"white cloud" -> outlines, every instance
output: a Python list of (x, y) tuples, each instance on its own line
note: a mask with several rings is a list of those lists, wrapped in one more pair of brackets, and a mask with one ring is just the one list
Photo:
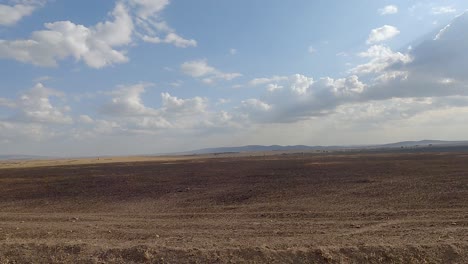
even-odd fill
[(98, 23), (92, 30), (93, 37), (97, 38), (101, 41), (111, 46), (115, 46), (126, 45), (132, 41), (131, 37), (134, 27), (132, 19), (128, 12), (127, 8), (122, 4), (118, 3), (111, 14), (114, 19), (113, 21), (109, 21), (103, 22)]
[(170, 115), (191, 114), (197, 114), (205, 112), (207, 105), (207, 99), (205, 98), (197, 97), (189, 99), (182, 99), (172, 96), (168, 93), (161, 93), (162, 101), (162, 108), (165, 113)]
[[(142, 101), (141, 96), (144, 91), (140, 84), (126, 88), (122, 88), (113, 92), (114, 96), (108, 104), (103, 107), (103, 113), (107, 115), (111, 119), (105, 119), (106, 123), (102, 125), (111, 124), (117, 124), (119, 128), (117, 132), (150, 134), (155, 133), (161, 130), (174, 129), (190, 129), (198, 127), (202, 127), (212, 118), (212, 114), (207, 111), (207, 98), (196, 97), (187, 99), (183, 99), (173, 96), (168, 93), (161, 93), (161, 108), (152, 108), (145, 105)], [(104, 130), (107, 134), (113, 132)]]
[(111, 92), (112, 98), (107, 104), (105, 104), (101, 110), (104, 114), (116, 116), (133, 116), (156, 115), (159, 113), (155, 109), (149, 108), (144, 105), (142, 101), (141, 96), (149, 85), (147, 84), (137, 84), (137, 85), (122, 87), (118, 89)]
[(370, 47), (367, 51), (357, 54), (361, 57), (370, 59), (369, 63), (362, 64), (357, 66), (349, 71), (353, 74), (362, 74), (379, 73), (387, 69), (388, 67), (397, 63), (405, 64), (411, 62), (412, 59), (410, 55), (398, 52), (394, 52), (389, 48), (385, 46), (379, 45), (375, 45)]
[(314, 83), (313, 78), (310, 78), (303, 75), (297, 74), (295, 74), (289, 78), (289, 85), (291, 90), (299, 95), (306, 94), (310, 86)]
[[(198, 96), (186, 99), (177, 97), (165, 92), (161, 93), (161, 105), (158, 109), (146, 105), (141, 98), (147, 86), (143, 84), (138, 84), (133, 86), (121, 87), (106, 94), (111, 96), (110, 100), (102, 106), (101, 112), (106, 118), (101, 120), (106, 122), (102, 123), (101, 129), (94, 133), (139, 133), (152, 134), (162, 130), (173, 129), (202, 129), (219, 125), (221, 121), (220, 117), (225, 116), (213, 111), (209, 110), (208, 99)], [(104, 129), (111, 124), (117, 125), (119, 129)], [(94, 124), (98, 124), (99, 120), (95, 120)]]
[(82, 25), (78, 25), (68, 21), (62, 21), (44, 24), (46, 30), (32, 32), (31, 39), (10, 41), (4, 40), (0, 40), (0, 58), (5, 58), (14, 59), (26, 63), (30, 63), (41, 66), (57, 66), (57, 61), (72, 57), (78, 61), (82, 60), (89, 66), (95, 68), (101, 68), (105, 66), (117, 63), (122, 63), (128, 61), (124, 51), (115, 49), (115, 47), (119, 47), (130, 43), (133, 26), (132, 20), (123, 4), (118, 3), (112, 13), (114, 20), (100, 23), (93, 27), (88, 28)]
[(198, 60), (194, 61), (191, 61), (185, 62), (181, 65), (181, 69), (184, 73), (193, 77), (202, 77), (208, 75), (214, 74), (218, 71), (215, 68), (208, 65), (206, 60)]
[[(18, 145), (25, 144), (26, 146), (26, 150), (29, 151), (31, 146), (31, 141), (36, 142), (44, 141), (49, 140), (60, 134), (60, 130), (58, 130), (53, 127), (49, 125), (40, 124), (36, 123), (22, 123), (6, 121), (0, 121), (0, 129), (3, 133), (0, 133), (0, 140), (5, 144), (12, 143), (14, 144), (11, 150), (13, 153), (18, 153), (16, 149), (17, 149)], [(2, 146), (2, 150), (7, 152), (3, 152), (8, 154), (8, 148), (9, 147)], [(47, 151), (47, 148), (42, 150)]]
[(164, 39), (158, 38), (160, 37), (152, 37), (145, 35), (142, 38), (143, 41), (157, 44), (161, 43), (172, 44), (177, 47), (184, 48), (190, 47), (194, 47), (198, 46), (196, 41), (192, 39), (188, 40), (181, 37), (175, 33), (171, 32), (172, 33), (168, 33)]
[(232, 80), (243, 75), (239, 73), (225, 73), (209, 65), (206, 60), (195, 60), (193, 61), (189, 61), (182, 63), (181, 68), (182, 72), (186, 74), (195, 78), (201, 78), (203, 77), (202, 81), (207, 84), (211, 84), (220, 79), (228, 81)]
[(367, 85), (360, 81), (358, 76), (354, 75), (352, 75), (345, 78), (335, 79), (337, 80), (330, 79), (329, 84), (335, 96), (339, 97), (342, 96), (354, 95), (359, 94), (363, 92), (367, 86)]
[(402, 128), (402, 123), (406, 126), (418, 127), (426, 123), (436, 123), (442, 124), (449, 120), (453, 120), (454, 116), (450, 117), (449, 114), (442, 119), (437, 119), (441, 114), (452, 113), (452, 114), (466, 112), (468, 109), (468, 97), (452, 97), (420, 97), (398, 98), (392, 98), (384, 100), (363, 102), (358, 104), (351, 104), (343, 105), (337, 108), (335, 117), (342, 121), (352, 122), (352, 126), (382, 129), (383, 125), (384, 127), (401, 124), (397, 127)]
[(336, 79), (327, 77), (314, 81), (312, 77), (308, 77), (300, 74), (296, 74), (288, 77), (275, 76), (270, 78), (258, 78), (251, 81), (250, 84), (262, 85), (266, 85), (267, 93), (262, 96), (262, 99), (250, 99), (242, 102), (239, 108), (240, 116), (245, 120), (249, 120), (262, 123), (289, 123), (324, 115), (341, 103), (346, 101), (351, 102), (357, 100), (360, 94), (365, 90), (367, 86), (359, 80), (358, 76), (351, 76), (346, 78)]
[(10, 5), (0, 4), (0, 26), (11, 26), (17, 23), (23, 18), (32, 14), (36, 9), (42, 5), (42, 1), (14, 1), (15, 5)]
[(448, 14), (457, 12), (457, 11), (454, 7), (450, 6), (441, 6), (437, 7), (433, 7), (431, 10), (431, 13), (435, 15)]
[(269, 85), (268, 83), (267, 90), (270, 92), (272, 92), (283, 89), (284, 87), (278, 84), (274, 83), (270, 83)]
[(62, 107), (57, 107), (52, 105), (49, 98), (53, 96), (58, 97), (64, 96), (63, 94), (55, 90), (45, 87), (39, 83), (34, 87), (21, 95), (18, 101), (17, 106), (20, 110), (20, 114), (19, 118), (24, 120), (28, 122), (45, 123), (57, 123), (68, 124), (72, 123), (72, 118), (65, 114), (69, 111), (69, 107), (66, 106)]
[[(44, 24), (45, 29), (33, 32), (29, 39), (9, 40), (0, 40), (0, 58), (7, 59), (13, 59), (25, 63), (29, 63), (40, 66), (57, 66), (58, 61), (72, 58), (78, 61), (83, 61), (92, 68), (100, 68), (115, 64), (124, 63), (128, 61), (125, 48), (132, 44), (134, 35), (140, 37), (143, 41), (155, 43), (165, 43), (184, 48), (198, 45), (194, 39), (186, 39), (180, 36), (161, 19), (158, 15), (170, 1), (156, 0), (129, 0), (127, 1), (118, 1), (110, 15), (112, 19), (89, 27), (68, 21), (60, 21)], [(11, 10), (2, 11), (3, 5), (0, 5), (0, 21), (10, 19), (8, 16), (1, 15), (1, 12), (15, 13)], [(162, 33), (165, 37), (159, 37)]]
[(393, 5), (388, 5), (383, 8), (379, 9), (378, 12), (381, 15), (388, 15), (397, 14), (398, 12), (399, 11), (397, 6)]
[[(94, 143), (114, 139), (113, 143), (123, 145), (131, 135), (134, 141), (148, 134), (147, 141), (142, 141), (147, 149), (159, 149), (160, 144), (171, 145), (182, 136), (188, 139), (225, 129), (228, 139), (238, 140), (233, 137), (240, 131), (251, 129), (252, 139), (279, 142), (283, 140), (288, 143), (291, 137), (300, 136), (310, 138), (310, 133), (316, 138), (321, 135), (334, 141), (359, 139), (364, 141), (410, 137), (421, 137), (445, 132), (451, 135), (462, 135), (468, 128), (468, 78), (466, 74), (468, 38), (466, 32), (468, 24), (468, 14), (456, 18), (450, 25), (439, 32), (435, 38), (423, 41), (399, 52), (384, 45), (373, 45), (357, 55), (366, 62), (352, 68), (345, 77), (335, 78), (328, 77), (316, 78), (299, 74), (252, 79), (244, 87), (260, 85), (260, 89), (250, 89), (255, 96), (251, 94), (242, 100), (221, 106), (226, 101), (222, 100), (211, 102), (202, 96), (184, 98), (165, 92), (156, 101), (151, 97), (149, 85), (143, 84), (121, 87), (112, 92), (96, 95), (109, 97), (97, 115), (77, 113), (74, 124), (62, 93), (40, 85), (21, 94), (18, 99), (0, 98), (0, 107), (6, 109), (0, 121), (0, 140), (3, 152), (8, 142), (24, 142), (18, 138), (27, 137), (38, 139), (55, 138), (46, 144), (53, 143), (57, 137), (72, 138), (96, 137)], [(237, 77), (235, 73), (224, 73), (208, 64), (206, 60), (188, 62), (180, 68), (187, 74), (208, 82)], [(104, 41), (111, 43), (124, 43), (125, 38), (107, 36)], [(112, 28), (109, 24), (101, 23), (101, 34), (105, 36), (106, 29)], [(216, 145), (226, 141), (215, 141), (210, 135), (208, 143)], [(54, 126), (64, 126), (70, 130), (55, 130)], [(139, 146), (131, 147), (134, 151), (143, 152)], [(161, 29), (165, 24), (158, 24)]]
[(7, 107), (14, 111), (13, 115), (8, 118), (8, 122), (21, 122), (43, 124), (70, 124), (73, 122), (71, 117), (66, 114), (70, 109), (68, 106), (54, 106), (49, 99), (52, 97), (64, 97), (62, 93), (44, 86), (40, 82), (32, 88), (22, 93), (19, 98), (15, 100), (11, 100), (4, 98), (0, 98), (0, 106)]
[[(424, 112), (437, 111), (449, 107), (468, 107), (468, 100), (456, 99), (459, 97), (468, 98), (468, 78), (466, 74), (468, 35), (464, 34), (468, 25), (468, 12), (456, 18), (448, 27), (438, 33), (438, 37), (434, 39), (428, 39), (406, 51), (407, 53), (393, 51), (388, 47), (381, 45), (373, 45), (366, 51), (359, 53), (360, 57), (368, 59), (368, 61), (351, 69), (348, 77), (336, 79), (325, 76), (314, 81), (310, 76), (294, 75), (289, 77), (279, 76), (268, 78), (258, 78), (250, 81), (250, 85), (265, 85), (266, 91), (256, 99), (268, 106), (269, 111), (259, 111), (260, 107), (246, 108), (246, 102), (242, 102), (239, 108), (240, 116), (247, 120), (258, 123), (287, 123), (327, 116), (332, 117), (345, 106), (347, 113), (343, 117), (358, 117), (360, 112), (368, 121), (382, 116), (381, 121), (406, 119)], [(262, 105), (252, 100), (249, 105)]]
[(229, 54), (232, 55), (236, 55), (238, 53), (237, 49), (233, 48), (232, 47), (229, 51)]
[(400, 32), (396, 27), (387, 25), (372, 30), (368, 38), (367, 43), (368, 44), (372, 44), (382, 42), (390, 39), (393, 38), (399, 34), (400, 34)]
[(241, 114), (236, 119), (240, 122), (246, 122), (250, 120), (257, 122), (266, 122), (271, 121), (271, 115), (270, 111), (272, 110), (272, 106), (269, 104), (258, 99), (253, 98), (242, 101), (240, 107), (237, 108), (237, 114)]
[(403, 71), (407, 73), (404, 79), (398, 78), (376, 85), (374, 89), (370, 90), (367, 96), (371, 98), (394, 97), (407, 97), (430, 96), (434, 97), (449, 96), (467, 96), (468, 78), (466, 74), (465, 68), (468, 55), (465, 48), (468, 43), (468, 39), (463, 33), (466, 29), (466, 17), (456, 19), (450, 28), (436, 40), (427, 40), (412, 50), (411, 54), (414, 58), (412, 62), (404, 65), (398, 65), (392, 66), (393, 70)]
[(313, 79), (300, 74), (296, 74), (289, 76), (274, 76), (267, 78), (256, 78), (250, 81), (249, 85), (253, 86), (266, 85), (267, 90), (271, 92), (283, 89), (285, 86), (290, 88), (290, 90), (298, 94), (306, 94), (307, 90), (313, 83)]

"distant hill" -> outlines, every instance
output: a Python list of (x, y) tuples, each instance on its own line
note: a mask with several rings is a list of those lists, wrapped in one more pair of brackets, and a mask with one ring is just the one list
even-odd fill
[(209, 148), (192, 151), (189, 151), (189, 153), (200, 154), (218, 153), (245, 152), (258, 152), (275, 151), (298, 150), (309, 150), (314, 147), (312, 147), (303, 145), (287, 146), (273, 145), (269, 146), (257, 145), (247, 145), (249, 146), (231, 147)]
[(205, 154), (228, 153), (253, 152), (285, 151), (306, 151), (323, 150), (325, 151), (342, 150), (376, 149), (382, 149), (418, 147), (441, 146), (451, 146), (464, 145), (468, 146), (468, 141), (453, 141), (431, 140), (422, 140), (420, 141), (407, 141), (387, 144), (375, 145), (346, 146), (315, 146), (297, 145), (289, 146), (273, 145), (269, 146), (259, 145), (251, 145), (236, 147), (229, 147), (209, 148), (190, 151), (178, 154)]
[[(270, 152), (274, 151), (281, 152), (293, 151), (297, 152), (318, 151), (329, 151), (352, 150), (368, 150), (391, 149), (403, 148), (408, 149), (434, 147), (450, 147), (459, 146), (468, 147), (468, 141), (453, 141), (431, 140), (422, 140), (420, 141), (406, 141), (388, 144), (343, 146), (318, 146), (296, 145), (287, 146), (275, 145), (266, 146), (264, 145), (252, 145), (233, 147), (228, 147), (208, 148), (190, 151), (174, 153), (156, 154), (149, 154), (150, 156), (159, 155), (190, 155), (213, 154), (234, 153), (257, 152)], [(58, 158), (61, 157), (38, 156), (32, 155), (0, 155), (0, 160), (34, 160)], [(76, 158), (86, 158), (84, 157), (73, 157)]]
[(406, 141), (388, 144), (380, 145), (377, 147), (390, 148), (413, 147), (419, 146), (420, 147), (432, 145), (433, 146), (447, 146), (464, 145), (468, 145), (468, 141), (452, 141), (432, 140), (423, 140), (419, 141)]

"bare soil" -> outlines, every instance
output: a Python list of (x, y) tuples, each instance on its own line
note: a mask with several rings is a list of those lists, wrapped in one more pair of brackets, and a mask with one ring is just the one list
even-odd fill
[(0, 263), (352, 263), (468, 263), (468, 155), (463, 153), (356, 153), (352, 154), (300, 154), (265, 156), (168, 159), (148, 160), (120, 160), (116, 162), (42, 162), (37, 166), (5, 166), (0, 169)]

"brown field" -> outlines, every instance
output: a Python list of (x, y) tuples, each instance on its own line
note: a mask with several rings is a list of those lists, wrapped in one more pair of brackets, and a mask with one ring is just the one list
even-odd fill
[(464, 153), (388, 153), (356, 154), (328, 154), (284, 155), (241, 157), (123, 158), (14, 162), (0, 163), (0, 263), (269, 263), (468, 263), (468, 155)]

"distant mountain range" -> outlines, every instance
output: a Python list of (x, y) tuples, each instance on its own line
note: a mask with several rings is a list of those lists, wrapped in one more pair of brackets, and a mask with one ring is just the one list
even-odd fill
[(428, 145), (437, 146), (449, 146), (464, 145), (468, 145), (468, 141), (452, 141), (432, 140), (423, 140), (419, 141), (406, 141), (395, 143), (388, 144), (378, 145), (375, 147), (392, 148), (410, 147), (421, 146), (430, 146)]
[(453, 141), (431, 140), (422, 140), (420, 141), (407, 141), (388, 144), (374, 145), (339, 146), (317, 146), (297, 145), (289, 146), (273, 145), (269, 146), (259, 145), (252, 145), (237, 147), (228, 147), (210, 148), (202, 149), (180, 153), (178, 154), (202, 154), (225, 153), (254, 152), (283, 151), (308, 151), (323, 150), (325, 151), (342, 150), (376, 149), (408, 148), (439, 146), (468, 146), (468, 141)]
[[(228, 147), (208, 148), (184, 152), (174, 153), (169, 153), (166, 155), (186, 155), (209, 154), (234, 153), (249, 152), (268, 152), (275, 151), (282, 152), (291, 151), (328, 151), (351, 150), (361, 150), (409, 148), (438, 147), (468, 146), (468, 141), (453, 141), (431, 140), (423, 140), (419, 141), (406, 141), (388, 144), (374, 145), (335, 146), (318, 146), (296, 145), (289, 146), (273, 145), (269, 146), (259, 145), (252, 145), (236, 147)], [(0, 160), (30, 160), (43, 159), (58, 158), (56, 157), (39, 156), (29, 155), (0, 155)]]
[(249, 146), (232, 147), (209, 148), (191, 151), (184, 153), (185, 154), (200, 154), (223, 153), (227, 153), (250, 152), (258, 152), (279, 151), (303, 151), (310, 150), (327, 149), (329, 150), (343, 148), (338, 146), (315, 146), (297, 145), (289, 146), (273, 145), (269, 146), (259, 145), (247, 145)]

